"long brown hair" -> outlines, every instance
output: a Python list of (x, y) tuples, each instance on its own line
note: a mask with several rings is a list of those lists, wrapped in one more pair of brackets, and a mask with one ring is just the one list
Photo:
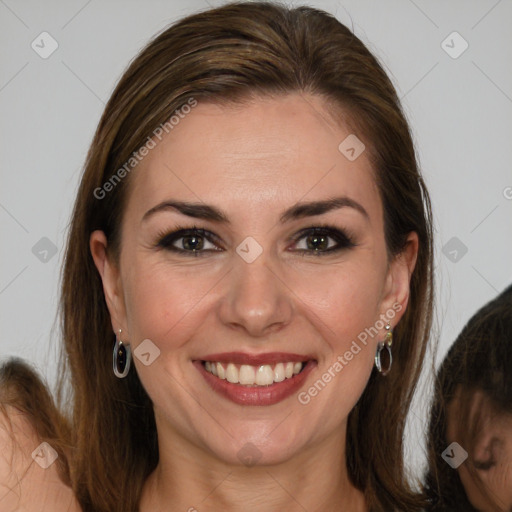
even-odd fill
[[(130, 179), (115, 180), (114, 175), (172, 114), (192, 98), (199, 102), (228, 103), (265, 95), (285, 95), (296, 91), (323, 96), (335, 119), (343, 114), (364, 144), (372, 162), (383, 205), (387, 248), (390, 259), (402, 251), (411, 230), (419, 235), (419, 254), (411, 280), (409, 306), (394, 334), (393, 369), (384, 380), (374, 371), (361, 398), (349, 415), (347, 435), (347, 464), (352, 482), (365, 493), (369, 508), (376, 511), (419, 510), (424, 502), (412, 489), (404, 473), (403, 437), (406, 418), (419, 375), (431, 327), (433, 296), (431, 211), (428, 193), (418, 169), (412, 138), (394, 87), (378, 61), (349, 29), (325, 12), (307, 7), (290, 8), (273, 3), (246, 2), (229, 4), (184, 18), (155, 37), (130, 64), (109, 100), (90, 148), (72, 217), (63, 272), (61, 309), (65, 359), (72, 386), (72, 436), (73, 456), (70, 462), (70, 480), (84, 511), (136, 511), (144, 481), (158, 463), (156, 431), (151, 403), (134, 370), (126, 379), (118, 380), (112, 372), (112, 350), (114, 338), (101, 284), (89, 250), (89, 236), (93, 230), (104, 230), (112, 258), (118, 257), (121, 244), (119, 229)], [(97, 192), (107, 181), (114, 179), (116, 185), (106, 194)]]
[[(432, 505), (432, 511), (443, 512), (462, 510), (469, 512), (477, 512), (477, 509), (470, 504), (458, 473), (441, 457), (448, 445), (447, 436), (448, 407), (455, 402), (458, 407), (456, 431), (457, 440), (469, 455), (465, 463), (473, 479), (491, 504), (494, 500), (475, 469), (474, 447), (482, 426), (483, 415), (512, 415), (512, 347), (511, 343), (512, 323), (512, 284), (497, 297), (478, 310), (465, 326), (448, 352), (438, 371), (432, 405), (428, 438), (428, 458), (429, 466), (425, 476), (426, 490)], [(480, 392), (484, 394), (483, 405), (477, 404), (476, 414), (471, 415), (470, 410), (475, 397)]]

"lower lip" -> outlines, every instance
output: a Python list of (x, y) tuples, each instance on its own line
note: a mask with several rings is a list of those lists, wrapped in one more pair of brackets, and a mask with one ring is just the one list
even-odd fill
[(201, 361), (194, 361), (193, 363), (213, 390), (233, 402), (240, 405), (263, 406), (272, 405), (278, 403), (297, 392), (303, 384), (306, 378), (316, 365), (315, 361), (310, 360), (300, 373), (279, 383), (274, 383), (268, 386), (255, 386), (253, 387), (230, 383), (227, 380), (218, 378), (206, 370)]

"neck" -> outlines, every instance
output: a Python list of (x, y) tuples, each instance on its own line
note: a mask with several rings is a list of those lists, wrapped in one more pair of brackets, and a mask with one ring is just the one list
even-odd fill
[(345, 462), (345, 424), (342, 432), (336, 434), (280, 463), (269, 466), (235, 466), (227, 464), (210, 453), (180, 436), (175, 431), (172, 436), (158, 428), (160, 463), (144, 484), (140, 512), (151, 512), (168, 511), (171, 504), (173, 509), (194, 512), (212, 512), (220, 510), (227, 512), (246, 510), (253, 512), (267, 512), (271, 510), (285, 510), (289, 512), (301, 512), (309, 510), (364, 512), (368, 510), (362, 493), (352, 485), (349, 479)]

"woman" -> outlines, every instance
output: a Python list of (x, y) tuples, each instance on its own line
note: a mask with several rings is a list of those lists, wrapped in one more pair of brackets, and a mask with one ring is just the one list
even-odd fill
[(449, 351), (438, 373), (435, 396), (431, 413), (429, 440), (429, 470), (426, 477), (428, 492), (433, 504), (432, 511), (455, 511), (509, 512), (512, 508), (512, 376), (510, 370), (512, 363), (512, 285), (478, 311), (468, 322)]
[[(390, 79), (360, 40), (334, 18), (310, 7), (290, 8), (266, 3), (236, 3), (188, 17), (157, 36), (129, 66), (108, 103), (89, 152), (72, 219), (63, 274), (62, 311), (65, 358), (73, 391), (69, 420), (52, 415), (59, 431), (38, 435), (57, 452), (62, 472), (83, 511), (229, 510), (342, 510), (361, 511), (420, 510), (424, 503), (405, 475), (402, 451), (404, 425), (425, 354), (432, 314), (432, 246), (430, 201), (418, 168), (409, 129)], [(17, 377), (12, 366), (3, 386), (11, 390), (9, 404), (16, 406)], [(36, 404), (27, 412), (33, 419), (43, 413)]]

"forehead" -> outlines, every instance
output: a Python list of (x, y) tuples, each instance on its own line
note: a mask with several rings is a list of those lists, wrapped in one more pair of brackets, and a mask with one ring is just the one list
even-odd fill
[(221, 105), (201, 102), (179, 121), (160, 141), (154, 138), (156, 145), (138, 166), (132, 176), (131, 208), (146, 209), (171, 196), (189, 200), (228, 204), (239, 210), (262, 207), (267, 212), (269, 204), (286, 203), (330, 197), (336, 195), (347, 195), (365, 204), (370, 216), (379, 216), (381, 206), (372, 168), (364, 151), (357, 159), (350, 161), (338, 147), (351, 133), (349, 128), (333, 120), (325, 104), (319, 97), (295, 94), (276, 98), (261, 98), (235, 105)]

